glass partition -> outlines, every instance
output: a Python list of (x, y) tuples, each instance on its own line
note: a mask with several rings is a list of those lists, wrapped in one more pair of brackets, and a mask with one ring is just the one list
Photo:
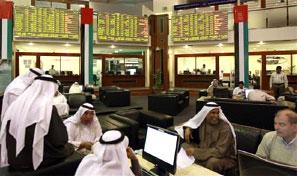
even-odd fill
[(79, 75), (80, 73), (80, 57), (76, 56), (61, 56), (61, 70), (60, 75), (66, 75), (64, 76), (73, 75)]
[(258, 89), (260, 89), (261, 85), (261, 81), (260, 81), (262, 70), (262, 56), (260, 55), (249, 55), (249, 80), (250, 86), (253, 86), (253, 88)]
[(106, 58), (105, 61), (105, 72), (106, 74), (119, 75), (124, 75), (125, 73), (124, 62), (124, 58)]
[(28, 72), (30, 68), (35, 68), (36, 66), (36, 56), (20, 56), (19, 59), (19, 75), (20, 75), (24, 74)]
[(291, 55), (266, 55), (266, 71), (267, 75), (268, 75), (272, 74), (275, 70), (277, 66), (281, 66), (282, 68), (282, 70), (285, 74), (290, 75), (291, 73)]
[(220, 71), (219, 75), (219, 79), (222, 80), (224, 87), (226, 83), (227, 84), (230, 88), (233, 78), (233, 74), (235, 69), (235, 60), (234, 56), (220, 56), (219, 59), (219, 71)]
[(216, 63), (215, 58), (214, 56), (210, 57), (196, 57), (196, 72), (199, 76), (199, 74), (204, 74), (208, 75), (215, 74), (216, 67)]
[[(46, 74), (59, 75), (61, 71), (61, 67), (60, 56), (41, 56), (40, 59), (40, 65), (41, 69), (43, 69), (44, 70)], [(54, 71), (49, 71), (52, 69)]]
[(195, 57), (178, 57), (177, 64), (177, 72), (179, 75), (196, 74), (195, 71), (196, 70), (195, 65), (196, 65), (195, 62)]
[[(80, 57), (76, 56), (40, 56), (40, 60), (41, 68), (42, 69), (47, 73), (55, 75), (56, 76), (64, 76), (79, 75), (80, 73)], [(50, 73), (50, 69), (51, 71), (53, 66), (54, 72), (52, 70), (51, 73)]]
[(125, 73), (127, 75), (133, 75), (142, 74), (143, 70), (143, 60), (138, 58), (126, 58), (125, 61), (125, 70), (126, 68)]
[(143, 74), (143, 60), (142, 58), (126, 57), (117, 57), (107, 58), (106, 56), (105, 61), (105, 74), (116, 75), (138, 75)]
[(100, 88), (102, 85), (102, 59), (100, 58), (97, 59), (97, 58), (93, 60), (93, 76), (94, 84), (99, 86)]
[(0, 59), (0, 94), (4, 92), (7, 86), (10, 82), (12, 78), (12, 65), (10, 61), (6, 60), (4, 60)]
[(297, 54), (294, 54), (293, 56), (292, 69), (292, 75), (297, 75)]
[(215, 57), (178, 57), (177, 62), (177, 71), (178, 75), (199, 75), (206, 74), (208, 75), (216, 73), (214, 72), (216, 67), (215, 62)]

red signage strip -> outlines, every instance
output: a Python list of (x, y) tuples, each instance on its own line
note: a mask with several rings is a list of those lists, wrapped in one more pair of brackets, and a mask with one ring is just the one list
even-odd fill
[(93, 9), (91, 8), (81, 8), (81, 24), (93, 24)]
[(8, 1), (0, 0), (0, 19), (12, 19), (13, 15), (13, 3), (12, 1)]
[(233, 10), (234, 16), (234, 23), (245, 22), (249, 21), (248, 20), (248, 6), (246, 5), (238, 5), (240, 6), (235, 6)]

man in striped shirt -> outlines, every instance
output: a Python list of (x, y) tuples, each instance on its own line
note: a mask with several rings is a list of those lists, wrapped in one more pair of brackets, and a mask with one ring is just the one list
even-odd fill
[(272, 73), (270, 79), (270, 89), (272, 89), (274, 93), (275, 98), (277, 99), (280, 95), (284, 93), (286, 88), (288, 87), (288, 80), (286, 75), (282, 72), (282, 68), (281, 66), (277, 66), (276, 68), (276, 72)]

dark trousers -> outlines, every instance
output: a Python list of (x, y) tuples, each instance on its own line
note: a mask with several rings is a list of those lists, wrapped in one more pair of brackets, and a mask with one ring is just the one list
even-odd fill
[(272, 87), (274, 93), (274, 97), (276, 98), (276, 101), (278, 97), (282, 95), (285, 91), (285, 84), (273, 84)]

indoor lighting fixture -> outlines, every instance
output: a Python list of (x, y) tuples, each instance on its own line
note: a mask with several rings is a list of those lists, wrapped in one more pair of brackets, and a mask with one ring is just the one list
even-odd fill
[(67, 47), (71, 46), (71, 44), (67, 43), (63, 45)]
[(33, 42), (29, 42), (28, 45), (33, 46), (35, 44)]
[(259, 45), (263, 45), (266, 44), (262, 41), (259, 41), (258, 43)]
[(217, 44), (218, 47), (222, 47), (225, 46), (221, 43)]
[(116, 48), (116, 46), (115, 45), (111, 45), (110, 48)]

